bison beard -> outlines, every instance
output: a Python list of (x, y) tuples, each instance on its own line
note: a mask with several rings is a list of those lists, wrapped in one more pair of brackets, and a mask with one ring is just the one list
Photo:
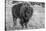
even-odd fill
[[(22, 4), (16, 6), (16, 4), (12, 9), (12, 13), (13, 17), (14, 25), (17, 23), (15, 22), (17, 18), (20, 18), (21, 22), (20, 20), (20, 23), (22, 27), (23, 29), (25, 25), (25, 28), (27, 28), (27, 23), (29, 22), (29, 18), (32, 17), (33, 12), (33, 8), (28, 6), (27, 6), (20, 8), (21, 6), (20, 5)], [(14, 18), (15, 18), (15, 19), (14, 20)]]

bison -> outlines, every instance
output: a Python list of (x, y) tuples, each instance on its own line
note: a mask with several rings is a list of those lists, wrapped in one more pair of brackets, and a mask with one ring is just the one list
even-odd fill
[(12, 12), (14, 25), (16, 25), (16, 19), (19, 18), (20, 18), (20, 23), (22, 27), (23, 29), (25, 25), (25, 28), (27, 28), (27, 24), (28, 24), (30, 18), (32, 17), (33, 13), (33, 8), (26, 4), (27, 5), (19, 4), (14, 6), (13, 5)]

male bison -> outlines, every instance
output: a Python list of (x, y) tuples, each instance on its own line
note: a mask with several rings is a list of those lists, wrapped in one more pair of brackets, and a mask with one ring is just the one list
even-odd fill
[(20, 18), (21, 22), (20, 20), (20, 23), (22, 27), (23, 29), (25, 25), (25, 28), (27, 28), (27, 24), (29, 21), (30, 17), (32, 17), (33, 12), (33, 8), (28, 5), (29, 4), (23, 5), (24, 4), (20, 4), (13, 6), (12, 11), (12, 13), (13, 17), (14, 25), (16, 25), (16, 19), (19, 18)]

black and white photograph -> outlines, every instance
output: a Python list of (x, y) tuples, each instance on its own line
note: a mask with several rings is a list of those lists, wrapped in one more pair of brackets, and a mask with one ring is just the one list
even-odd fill
[(45, 27), (45, 2), (37, 2), (27, 1), (23, 1), (11, 0), (5, 0), (5, 31), (9, 31), (18, 30), (27, 30), (31, 29), (29, 30), (34, 29), (44, 29)]

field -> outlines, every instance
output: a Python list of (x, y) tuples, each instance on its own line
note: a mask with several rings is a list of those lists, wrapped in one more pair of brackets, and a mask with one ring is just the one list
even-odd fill
[[(31, 17), (28, 23), (28, 28), (27, 29), (38, 29), (45, 28), (45, 8), (41, 7), (43, 6), (36, 5), (32, 6), (31, 4), (31, 7), (33, 7), (33, 14), (32, 19)], [(6, 5), (6, 26), (7, 30), (11, 30), (22, 29), (22, 28), (19, 22), (20, 21), (18, 17), (17, 22), (17, 24), (14, 28), (13, 23), (12, 10), (12, 6), (15, 5), (11, 3), (11, 1), (8, 2), (7, 0)], [(23, 28), (25, 29), (27, 28)]]

